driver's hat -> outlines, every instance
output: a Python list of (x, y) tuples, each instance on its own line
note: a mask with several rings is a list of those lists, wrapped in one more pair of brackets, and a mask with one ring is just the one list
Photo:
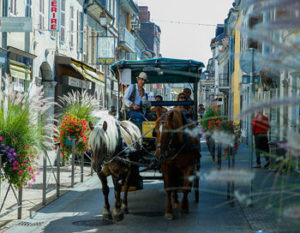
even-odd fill
[(143, 79), (147, 82), (148, 81), (147, 74), (145, 72), (140, 72), (138, 76), (136, 77), (139, 78)]

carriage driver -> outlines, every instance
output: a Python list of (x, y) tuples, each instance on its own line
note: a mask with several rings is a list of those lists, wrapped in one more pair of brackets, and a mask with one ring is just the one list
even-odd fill
[(136, 84), (132, 84), (127, 88), (124, 96), (124, 100), (126, 112), (126, 119), (133, 119), (137, 124), (141, 124), (142, 122), (146, 120), (145, 116), (151, 105), (149, 101), (146, 93), (143, 87), (146, 82), (148, 81), (146, 72), (141, 72), (137, 77), (137, 82)]

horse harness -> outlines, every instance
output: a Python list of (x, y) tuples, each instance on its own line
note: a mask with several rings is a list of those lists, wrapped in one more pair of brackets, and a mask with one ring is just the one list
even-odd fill
[[(168, 137), (172, 138), (171, 139), (168, 144), (169, 145), (163, 146), (159, 143), (156, 148), (163, 149), (168, 153), (163, 153), (160, 158), (160, 162), (164, 162), (168, 160), (174, 160), (181, 152), (190, 150), (192, 144), (190, 139), (184, 132), (183, 135), (183, 141), (184, 143), (179, 148), (177, 147), (172, 147), (173, 143), (173, 136), (175, 132), (173, 129), (171, 132), (168, 132)], [(181, 112), (182, 117), (183, 121), (183, 126), (180, 128), (184, 128), (183, 129), (189, 125), (190, 124), (185, 116), (183, 112)], [(178, 151), (173, 155), (172, 154), (173, 150), (174, 151)], [(165, 121), (162, 122), (165, 123)], [(178, 131), (178, 130), (179, 129), (175, 130)], [(172, 155), (171, 157), (169, 156)]]
[[(113, 155), (106, 155), (105, 160), (104, 158), (103, 164), (106, 165), (111, 163), (115, 161), (119, 161), (126, 164), (130, 164), (138, 166), (144, 166), (147, 164), (143, 164), (135, 161), (130, 160), (128, 156), (126, 156), (130, 154), (130, 152), (126, 152), (126, 148), (127, 149), (132, 145), (136, 143), (137, 143), (132, 136), (126, 127), (119, 123), (118, 122), (117, 127), (119, 136), (118, 145)], [(122, 136), (121, 129), (121, 127), (130, 135), (132, 143), (131, 145), (126, 145), (126, 144)], [(100, 165), (101, 168), (101, 164), (99, 162), (99, 166)]]

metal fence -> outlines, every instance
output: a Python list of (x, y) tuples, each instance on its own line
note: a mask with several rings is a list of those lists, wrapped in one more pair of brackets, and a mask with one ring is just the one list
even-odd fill
[[(72, 152), (69, 167), (62, 163), (60, 153), (61, 149), (58, 142), (56, 153), (54, 166), (46, 150), (43, 153), (42, 170), (41, 168), (42, 176), (38, 176), (41, 182), (41, 188), (39, 184), (35, 187), (29, 188), (21, 188), (17, 189), (11, 184), (1, 182), (4, 175), (2, 167), (2, 154), (0, 154), (0, 198), (1, 202), (0, 211), (0, 219), (14, 213), (12, 212), (17, 211), (17, 219), (22, 219), (24, 205), (24, 201), (23, 197), (27, 190), (28, 194), (32, 190), (41, 190), (41, 192), (35, 192), (29, 195), (35, 195), (38, 200), (37, 205), (46, 206), (48, 198), (58, 198), (61, 196), (62, 186), (64, 186), (63, 192), (70, 190), (67, 188), (74, 188), (75, 183), (84, 182), (84, 176), (93, 176), (92, 161), (90, 156), (87, 152), (76, 156), (75, 149), (76, 142), (74, 138), (72, 141)], [(7, 202), (11, 207), (4, 211), (4, 207)], [(64, 179), (60, 176), (64, 173)], [(55, 181), (51, 184), (50, 180)], [(62, 172), (62, 167), (65, 170)], [(3, 186), (7, 186), (4, 189)], [(4, 195), (1, 195), (3, 191)], [(12, 193), (14, 195), (8, 195)], [(30, 211), (30, 215), (31, 215), (31, 208)]]

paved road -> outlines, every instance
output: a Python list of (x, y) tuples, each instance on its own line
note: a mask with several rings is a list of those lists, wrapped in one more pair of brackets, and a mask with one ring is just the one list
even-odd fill
[[(226, 203), (226, 186), (201, 182), (200, 202), (197, 204), (193, 202), (194, 194), (190, 195), (190, 214), (186, 215), (179, 215), (177, 219), (170, 221), (164, 219), (165, 195), (163, 188), (163, 183), (159, 180), (145, 181), (143, 190), (131, 192), (129, 196), (129, 209), (130, 213), (126, 215), (124, 220), (120, 222), (105, 221), (101, 220), (101, 214), (103, 206), (103, 200), (99, 179), (95, 176), (58, 200), (46, 207), (42, 209), (31, 219), (26, 219), (21, 221), (5, 232), (23, 232), (96, 232), (121, 233), (162, 232), (182, 233), (217, 232), (252, 232), (241, 210), (238, 206), (232, 207)], [(111, 188), (110, 197), (113, 204), (113, 192)], [(209, 161), (210, 157), (203, 158), (204, 163)], [(203, 173), (209, 168), (202, 168)]]

